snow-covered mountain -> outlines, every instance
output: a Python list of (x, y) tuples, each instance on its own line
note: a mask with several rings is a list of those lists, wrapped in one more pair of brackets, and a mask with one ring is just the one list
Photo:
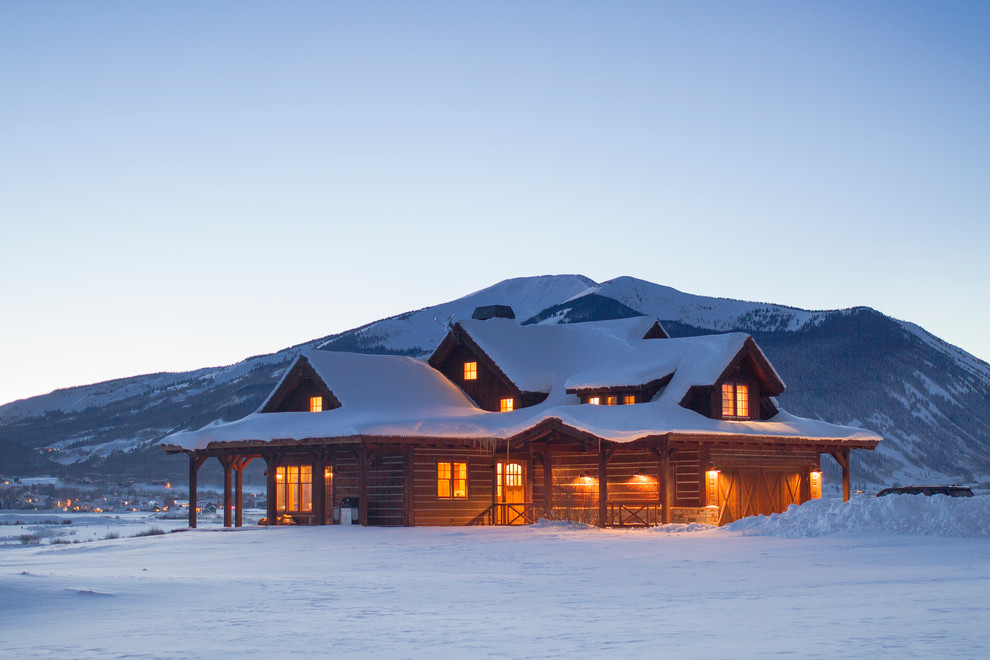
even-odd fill
[[(182, 459), (164, 457), (156, 443), (169, 432), (240, 418), (256, 408), (297, 353), (313, 348), (427, 356), (444, 336), (446, 320), (468, 318), (478, 305), (511, 304), (520, 323), (568, 323), (645, 314), (658, 318), (673, 336), (740, 330), (753, 334), (789, 386), (781, 398), (782, 407), (797, 414), (842, 424), (860, 425), (882, 433), (885, 439), (876, 453), (855, 452), (854, 480), (874, 484), (898, 481), (987, 479), (990, 464), (990, 365), (912, 325), (867, 308), (811, 311), (779, 305), (699, 296), (625, 276), (599, 284), (577, 274), (509, 279), (451, 302), (392, 317), (349, 331), (227, 366), (177, 374), (155, 374), (66, 389), (0, 406), (0, 456), (21, 456), (23, 448), (59, 450), (44, 453), (70, 471), (134, 472), (181, 476), (185, 468)], [(22, 463), (11, 459), (10, 472)]]

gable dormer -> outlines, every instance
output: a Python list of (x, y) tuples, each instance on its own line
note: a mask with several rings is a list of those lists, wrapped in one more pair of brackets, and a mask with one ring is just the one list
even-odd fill
[(665, 339), (669, 338), (669, 335), (662, 326), (659, 321), (654, 322), (654, 323), (643, 337), (643, 339)]
[(547, 398), (547, 393), (522, 391), (469, 335), (459, 323), (453, 326), (444, 339), (428, 360), (429, 364), (457, 386), (481, 409), (494, 412), (505, 412), (534, 405)]
[(300, 356), (283, 377), (278, 386), (260, 410), (261, 413), (278, 412), (321, 412), (341, 407), (340, 402), (305, 357)]
[(772, 399), (784, 391), (785, 385), (754, 341), (750, 336), (712, 385), (692, 386), (679, 404), (712, 419), (739, 420), (767, 420), (777, 414), (778, 410)]

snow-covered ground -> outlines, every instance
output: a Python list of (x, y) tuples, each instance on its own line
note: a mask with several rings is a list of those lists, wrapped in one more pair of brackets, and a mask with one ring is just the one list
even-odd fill
[[(147, 537), (126, 537), (71, 545), (3, 546), (0, 550), (0, 657), (232, 657), (339, 656), (384, 658), (573, 657), (759, 657), (770, 655), (834, 657), (990, 657), (990, 497), (959, 500), (903, 496), (840, 503), (816, 502), (770, 518), (750, 519), (722, 529), (677, 525), (655, 530), (606, 530), (549, 523), (523, 528), (363, 528), (359, 527), (202, 529)], [(945, 525), (955, 515), (968, 522)]]

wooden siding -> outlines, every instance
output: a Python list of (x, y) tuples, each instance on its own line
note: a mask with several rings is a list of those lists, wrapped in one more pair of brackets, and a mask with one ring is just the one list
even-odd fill
[(383, 450), (374, 457), (368, 469), (367, 496), (368, 500), (367, 513), (368, 519), (367, 524), (378, 526), (405, 526), (406, 507), (405, 502), (405, 457), (401, 451), (395, 450), (387, 452)]
[[(442, 449), (417, 447), (414, 457), (414, 490), (415, 525), (462, 525), (489, 524), (488, 515), (492, 504), (494, 477), (493, 456), (490, 449), (448, 448)], [(441, 499), (437, 497), (437, 464), (441, 462), (466, 462), (468, 466), (468, 478), (467, 499)]]

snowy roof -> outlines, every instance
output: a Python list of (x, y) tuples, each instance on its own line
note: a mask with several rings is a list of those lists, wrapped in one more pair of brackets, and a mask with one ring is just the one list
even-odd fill
[[(163, 445), (199, 450), (214, 442), (297, 440), (367, 436), (383, 437), (500, 439), (513, 437), (549, 419), (608, 440), (624, 442), (665, 433), (729, 436), (771, 436), (876, 442), (880, 437), (866, 430), (795, 417), (782, 411), (770, 420), (737, 421), (710, 419), (679, 404), (692, 385), (712, 385), (749, 341), (748, 335), (737, 333), (675, 339), (641, 339), (655, 322), (651, 319), (638, 318), (595, 323), (520, 326), (507, 318), (462, 322), (461, 326), (522, 390), (548, 392), (542, 403), (506, 413), (482, 411), (457, 386), (423, 360), (406, 357), (309, 350), (297, 359), (307, 361), (342, 404), (339, 408), (319, 412), (257, 412), (240, 420), (168, 436)], [(574, 389), (642, 384), (671, 375), (671, 380), (652, 401), (622, 406), (582, 405)]]

